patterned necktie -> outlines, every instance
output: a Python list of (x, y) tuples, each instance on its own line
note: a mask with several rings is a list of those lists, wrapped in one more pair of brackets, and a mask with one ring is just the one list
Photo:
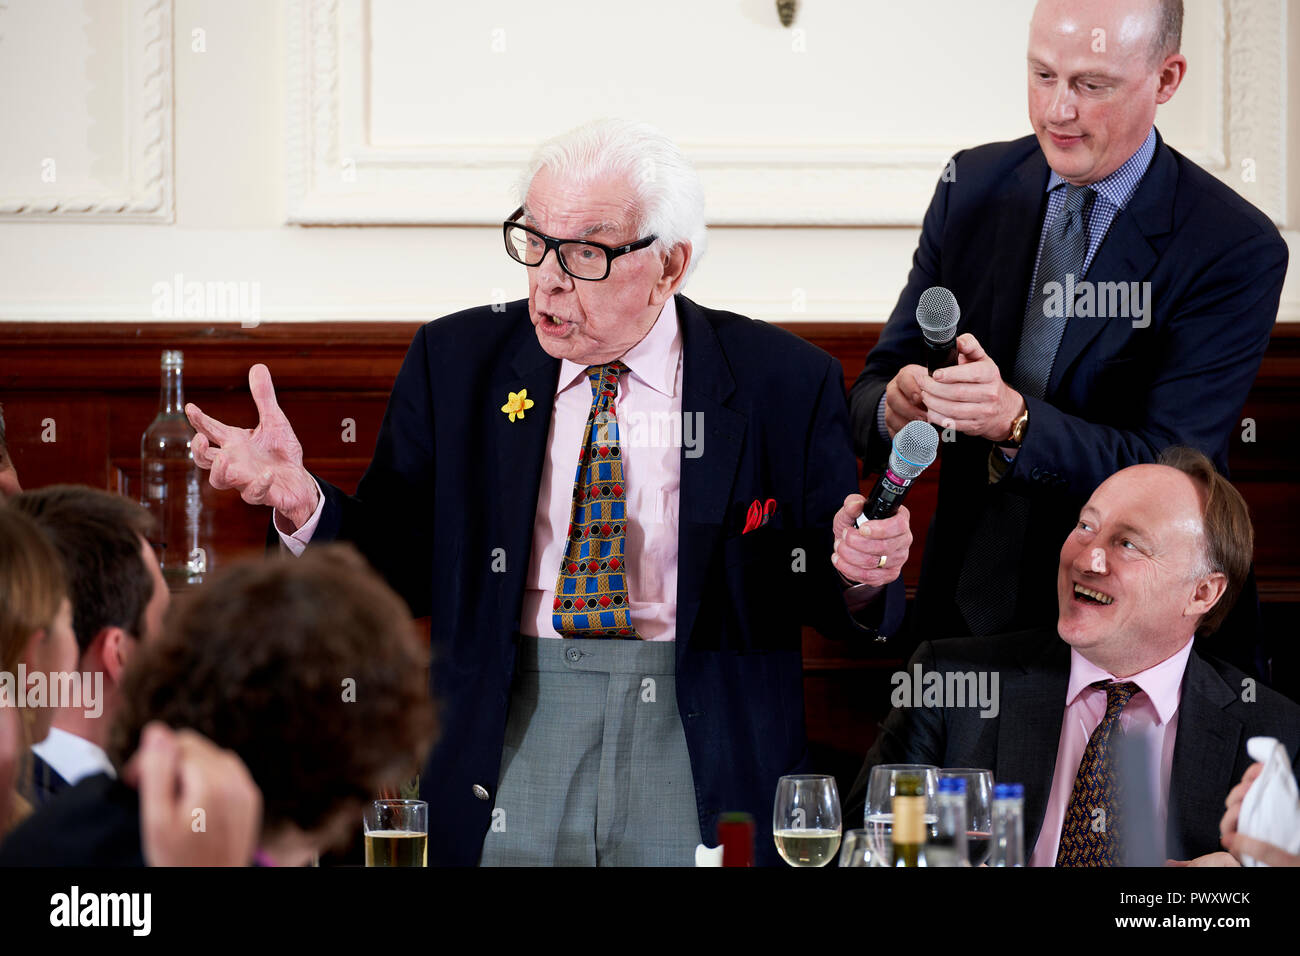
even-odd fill
[(578, 638), (640, 638), (631, 624), (625, 562), (627, 513), (620, 442), (614, 401), (618, 390), (618, 376), (626, 367), (618, 362), (587, 368), (593, 396), (576, 472), (567, 541), (557, 581), (553, 609), (553, 628), (562, 636)]
[[(1045, 234), (1034, 284), (1029, 299), (1012, 376), (1006, 381), (1027, 397), (1044, 397), (1072, 304), (1067, 295), (1082, 276), (1088, 248), (1087, 216), (1096, 193), (1091, 189), (1067, 184), (1064, 205)], [(983, 635), (1004, 632), (1013, 622), (1018, 597), (1019, 567), (1014, 555), (1019, 555), (1029, 523), (1029, 501), (1022, 496), (1004, 492), (990, 493), (966, 552), (955, 593), (956, 602), (972, 634)], [(1054, 300), (1064, 308), (1048, 307)]]
[(1105, 688), (1107, 695), (1106, 713), (1089, 739), (1080, 763), (1063, 820), (1056, 865), (1060, 867), (1109, 867), (1122, 863), (1119, 834), (1123, 781), (1117, 776), (1111, 756), (1112, 737), (1119, 725), (1121, 712), (1133, 695), (1141, 689), (1132, 681), (1121, 684), (1101, 681), (1090, 686)]

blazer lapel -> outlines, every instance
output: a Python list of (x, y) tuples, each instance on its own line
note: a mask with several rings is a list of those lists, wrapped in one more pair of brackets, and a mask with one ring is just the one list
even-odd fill
[(694, 303), (679, 294), (676, 302), (683, 343), (683, 370), (682, 399), (683, 433), (692, 428), (698, 443), (689, 456), (685, 441), (681, 450), (676, 628), (677, 662), (680, 668), (701, 601), (709, 567), (722, 530), (747, 425), (746, 417), (723, 403), (735, 391), (735, 382), (712, 326)]
[[(517, 623), (531, 554), (531, 540), (538, 504), (538, 496), (561, 361), (550, 356), (540, 347), (525, 313), (523, 321), (528, 333), (494, 383), (485, 424), (490, 472), (498, 489), (495, 523), (508, 561), (519, 569), (519, 573), (500, 575), (505, 589), (502, 606), (510, 620)], [(512, 423), (501, 409), (510, 392), (525, 390), (534, 405)], [(574, 464), (576, 468), (578, 448), (574, 448)]]
[(1231, 789), (1237, 757), (1242, 747), (1242, 723), (1223, 710), (1237, 699), (1237, 693), (1193, 650), (1188, 659), (1179, 706), (1178, 722), (1169, 785), (1167, 831), (1167, 855), (1174, 860), (1207, 851), (1194, 842), (1196, 834), (1216, 834), (1224, 810), (1223, 796)]
[(985, 349), (1007, 376), (1013, 368), (1020, 337), (1034, 263), (1036, 257), (1046, 196), (1047, 165), (1039, 149), (1017, 167), (994, 202), (998, 220), (990, 250), (994, 259), (984, 267), (993, 278), (994, 288), (988, 330), (985, 334), (976, 333)]
[[(1172, 206), (1177, 177), (1177, 166), (1170, 150), (1158, 140), (1153, 160), (1127, 207), (1117, 213), (1099, 247), (1085, 277), (1094, 292), (1101, 283), (1121, 282), (1125, 284), (1144, 281), (1157, 264), (1158, 255), (1151, 243), (1150, 238), (1169, 232), (1172, 225)], [(1106, 328), (1127, 338), (1134, 329), (1132, 317), (1096, 317), (1074, 316), (1067, 321), (1054, 363), (1046, 395), (1054, 395), (1064, 377), (1092, 341)]]
[(1024, 829), (1026, 858), (1032, 852), (1041, 829), (1054, 774), (1069, 677), (1069, 648), (1053, 631), (1043, 631), (1044, 644), (1038, 654), (1031, 652), (1021, 671), (1001, 691), (1001, 712), (999, 716), (995, 782), (1020, 782), (1025, 786)]

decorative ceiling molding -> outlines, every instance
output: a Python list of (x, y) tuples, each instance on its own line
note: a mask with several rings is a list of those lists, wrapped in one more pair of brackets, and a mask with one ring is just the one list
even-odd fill
[(121, 85), (126, 101), (123, 135), (127, 160), (126, 189), (120, 192), (61, 195), (56, 192), (14, 196), (0, 184), (0, 221), (74, 221), (170, 223), (174, 221), (173, 143), (172, 0), (128, 0), (124, 33), (128, 39), (125, 76)]
[[(511, 184), (535, 145), (525, 141), (403, 147), (372, 146), (369, 137), (369, 0), (289, 0), (287, 153), (288, 223), (307, 225), (397, 224), (480, 225), (497, 223), (508, 210)], [(947, 159), (972, 143), (885, 144), (847, 140), (804, 144), (755, 140), (741, 145), (681, 142), (703, 179), (712, 225), (918, 226)], [(1211, 88), (1225, 93), (1212, 99), (1206, 142), (1185, 154), (1252, 199), (1281, 225), (1285, 207), (1285, 0), (1219, 0), (1203, 9), (1211, 18), (1215, 60), (1196, 66), (1213, 74)], [(1241, 160), (1255, 157), (1254, 182), (1243, 182)]]

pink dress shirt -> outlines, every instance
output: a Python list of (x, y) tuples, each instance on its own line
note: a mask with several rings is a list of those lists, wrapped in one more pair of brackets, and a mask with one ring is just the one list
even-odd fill
[[(675, 640), (679, 493), (680, 489), (682, 344), (674, 298), (669, 298), (648, 334), (620, 358), (628, 370), (621, 375), (615, 407), (619, 425), (628, 513), (626, 551), (630, 618), (639, 635), (646, 640)], [(579, 451), (592, 398), (585, 366), (562, 360), (541, 480), (520, 622), (520, 633), (541, 637), (559, 638), (552, 625), (553, 597), (570, 516)], [(288, 533), (278, 512), (273, 518), (283, 546), (296, 556), (303, 552), (317, 527), (324, 505), (323, 492), (313, 514), (296, 532)]]
[(1136, 683), (1140, 689), (1129, 701), (1120, 715), (1120, 726), (1126, 734), (1140, 734), (1145, 738), (1153, 777), (1151, 791), (1157, 798), (1156, 821), (1163, 827), (1167, 818), (1168, 794), (1183, 676), (1193, 643), (1190, 635), (1181, 650), (1160, 663), (1131, 677), (1117, 678), (1088, 661), (1077, 650), (1071, 649), (1071, 663), (1066, 702), (1051, 789), (1038, 839), (1029, 860), (1029, 866), (1055, 867), (1063, 821), (1079, 766), (1089, 739), (1105, 714), (1107, 696), (1104, 688), (1093, 688), (1088, 685), (1100, 680)]
[[(615, 408), (619, 426), (628, 514), (626, 528), (627, 580), (631, 621), (644, 640), (675, 640), (680, 459), (681, 415), (682, 346), (674, 298), (670, 298), (647, 335), (620, 358), (629, 370), (621, 375)], [(554, 592), (571, 515), (572, 498), (579, 451), (593, 398), (585, 367), (564, 359), (561, 366), (540, 486), (520, 623), (520, 633), (546, 638), (559, 638), (552, 625)]]

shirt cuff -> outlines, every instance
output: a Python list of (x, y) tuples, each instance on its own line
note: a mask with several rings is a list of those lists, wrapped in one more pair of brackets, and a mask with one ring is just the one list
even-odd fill
[(876, 415), (876, 425), (878, 433), (885, 441), (890, 441), (891, 437), (886, 424), (886, 393), (882, 393), (881, 397), (878, 404)]
[(317, 527), (322, 514), (325, 501), (323, 490), (316, 481), (318, 493), (318, 501), (315, 509), (309, 519), (299, 528), (291, 533), (287, 532), (282, 524), (281, 516), (278, 511), (273, 511), (273, 523), (280, 538), (282, 549), (288, 551), (295, 556), (300, 556), (310, 541)]

